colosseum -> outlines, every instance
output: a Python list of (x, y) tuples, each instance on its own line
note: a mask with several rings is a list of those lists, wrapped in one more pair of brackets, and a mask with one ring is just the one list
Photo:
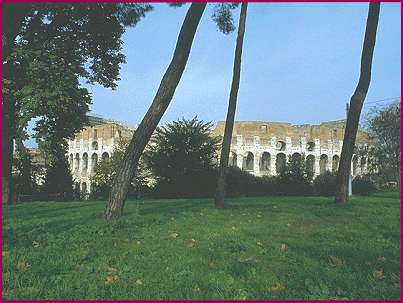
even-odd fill
[[(341, 150), (345, 124), (345, 120), (336, 121), (324, 122), (318, 125), (294, 125), (290, 123), (250, 121), (237, 121), (234, 125), (230, 156), (229, 165), (236, 166), (257, 176), (270, 175), (276, 175), (285, 164), (288, 157), (305, 157), (308, 169), (316, 176), (328, 170), (337, 171)], [(115, 121), (90, 116), (90, 125), (77, 133), (74, 139), (68, 141), (68, 154), (70, 167), (76, 184), (82, 192), (87, 193), (91, 191), (91, 177), (98, 161), (109, 158), (121, 138), (131, 139), (134, 129)], [(368, 159), (354, 154), (352, 162), (352, 172), (353, 176), (367, 172)], [(367, 145), (369, 141), (367, 135), (360, 127), (357, 134), (357, 145)], [(223, 136), (225, 123), (220, 120), (212, 132), (213, 136)]]

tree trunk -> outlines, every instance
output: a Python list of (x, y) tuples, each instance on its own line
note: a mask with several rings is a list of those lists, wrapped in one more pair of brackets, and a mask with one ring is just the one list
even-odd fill
[[(16, 126), (16, 100), (9, 94), (2, 94), (2, 203), (12, 203), (12, 163), (14, 144), (13, 142), (15, 134), (13, 125)], [(21, 29), (24, 20), (30, 9), (31, 5), (27, 4), (3, 3), (2, 37), (2, 60), (9, 57), (12, 51), (17, 36)], [(6, 65), (10, 63), (3, 63), (3, 80), (6, 72), (5, 64)]]
[(11, 204), (12, 200), (12, 167), (13, 145), (13, 141), (12, 132), (10, 128), (11, 124), (12, 109), (11, 108), (10, 103), (4, 100), (2, 108), (2, 199), (3, 203), (7, 203)]
[(363, 46), (361, 58), (361, 66), (359, 82), (351, 98), (349, 110), (347, 118), (342, 149), (337, 177), (337, 184), (335, 200), (340, 203), (344, 203), (349, 200), (348, 191), (348, 180), (351, 173), (351, 163), (361, 111), (369, 87), (371, 76), (371, 71), (373, 55), (375, 45), (377, 28), (379, 16), (380, 6), (380, 2), (371, 2), (369, 5), (369, 9)]
[(220, 160), (219, 173), (215, 196), (215, 206), (218, 208), (223, 208), (225, 196), (226, 178), (232, 135), (235, 116), (237, 99), (240, 80), (241, 62), (243, 44), (248, 2), (243, 2), (241, 8), (240, 18), (239, 22), (235, 53), (233, 71), (233, 75), (230, 94), (223, 141), (222, 146)]
[(145, 147), (153, 133), (171, 101), (177, 86), (181, 78), (189, 56), (193, 40), (200, 20), (207, 4), (199, 2), (197, 3), (192, 3), (187, 13), (179, 34), (172, 60), (163, 77), (157, 92), (149, 109), (135, 132), (131, 141), (126, 151), (120, 168), (115, 176), (104, 215), (106, 219), (116, 218), (122, 215), (124, 204), (130, 183), (135, 173), (139, 159), (145, 148)]
[[(11, 127), (11, 120), (13, 106), (12, 101), (9, 97), (2, 93), (2, 202), (5, 204), (11, 204), (12, 200), (12, 168), (13, 146), (13, 139)], [(6, 58), (10, 54), (11, 50), (11, 45), (12, 43), (9, 38), (9, 34), (3, 32), (2, 39), (2, 58)], [(3, 74), (4, 72), (4, 63), (3, 65)]]

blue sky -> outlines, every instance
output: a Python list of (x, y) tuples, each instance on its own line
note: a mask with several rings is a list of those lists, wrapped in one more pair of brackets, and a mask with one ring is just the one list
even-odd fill
[[(248, 10), (236, 120), (284, 121), (299, 124), (341, 119), (345, 118), (345, 106), (356, 86), (359, 74), (360, 59), (368, 7), (368, 3), (250, 3)], [(154, 4), (155, 8), (136, 27), (127, 29), (124, 35), (124, 52), (128, 62), (122, 66), (118, 89), (114, 91), (98, 86), (87, 86), (93, 97), (91, 113), (120, 121), (131, 126), (139, 123), (150, 105), (163, 75), (170, 61), (179, 31), (188, 7), (171, 8), (164, 4)], [(182, 117), (190, 118), (196, 115), (201, 119), (214, 122), (225, 119), (231, 81), (236, 32), (226, 36), (218, 31), (211, 17), (213, 5), (209, 3), (198, 28), (186, 69), (170, 105), (161, 122), (166, 123)], [(367, 99), (367, 103), (401, 95), (401, 48), (400, 3), (382, 3), (373, 66), (372, 80)], [(233, 12), (236, 25), (239, 17), (239, 8)]]

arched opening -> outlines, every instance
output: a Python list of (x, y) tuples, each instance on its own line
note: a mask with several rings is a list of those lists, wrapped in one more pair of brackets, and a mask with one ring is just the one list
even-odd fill
[(263, 153), (260, 160), (260, 170), (261, 172), (270, 173), (271, 157), (270, 153), (266, 152), (263, 152)]
[(249, 151), (245, 157), (244, 156), (243, 163), (243, 170), (249, 171), (253, 171), (254, 161), (254, 155), (250, 152)]
[(360, 167), (362, 175), (365, 171), (366, 166), (366, 162), (367, 162), (365, 157), (362, 157), (360, 163)]
[(99, 142), (95, 141), (91, 143), (93, 144), (91, 145), (93, 150), (98, 150), (98, 143)]
[(278, 141), (276, 145), (276, 149), (280, 151), (284, 151), (286, 148), (286, 143), (283, 141)]
[(78, 171), (80, 166), (80, 157), (78, 153), (76, 153), (75, 160), (75, 165), (74, 167), (76, 171)]
[(92, 163), (91, 171), (94, 172), (98, 161), (98, 155), (95, 153), (94, 152), (91, 158), (91, 165)]
[(313, 155), (308, 155), (306, 158), (306, 168), (308, 173), (312, 176), (314, 176), (315, 170), (315, 156)]
[(315, 150), (315, 143), (311, 141), (312, 142), (308, 142), (307, 144), (307, 148), (306, 146), (307, 151), (312, 152)]
[(333, 173), (337, 172), (339, 164), (339, 157), (338, 155), (334, 155), (332, 159), (332, 172), (335, 172)]
[(73, 154), (70, 154), (69, 159), (69, 163), (70, 169), (73, 169), (73, 164), (74, 158)]
[(292, 154), (292, 161), (296, 162), (300, 162), (302, 159), (302, 158), (301, 154), (296, 152), (297, 153)]
[(356, 176), (357, 172), (358, 164), (358, 158), (355, 154), (355, 156), (353, 156), (353, 161), (352, 159), (353, 165), (353, 176)]
[(286, 155), (284, 153), (280, 153), (276, 155), (276, 173), (278, 174), (282, 172), (283, 172), (286, 166)]
[(87, 193), (87, 186), (86, 182), (83, 182), (81, 187), (81, 191), (83, 194)]
[(109, 155), (108, 152), (104, 152), (101, 157), (102, 159), (102, 161), (107, 160), (109, 159)]
[(327, 170), (328, 162), (328, 156), (324, 154), (323, 153), (320, 157), (319, 165), (320, 169), (320, 174), (324, 174)]
[(228, 164), (230, 167), (236, 167), (237, 165), (237, 157), (236, 153), (231, 151), (229, 155), (229, 159)]
[(82, 157), (82, 170), (83, 172), (87, 172), (88, 166), (88, 154), (86, 153), (84, 153)]

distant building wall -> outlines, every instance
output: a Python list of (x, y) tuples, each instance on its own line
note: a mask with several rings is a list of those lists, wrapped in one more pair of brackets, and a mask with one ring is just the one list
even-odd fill
[[(320, 123), (319, 125), (293, 125), (289, 123), (246, 121), (235, 122), (231, 146), (229, 165), (236, 166), (257, 176), (270, 175), (276, 175), (281, 169), (290, 156), (299, 157), (304, 156), (308, 167), (316, 176), (328, 170), (337, 171), (340, 157), (344, 132), (345, 120)], [(70, 167), (74, 180), (82, 192), (92, 192), (91, 179), (96, 163), (110, 156), (121, 138), (131, 139), (134, 130), (124, 126), (116, 121), (112, 122), (107, 120), (98, 119), (93, 125), (86, 127), (77, 134), (74, 139), (68, 141), (68, 156)], [(353, 176), (367, 172), (368, 159), (353, 154), (352, 169)], [(369, 144), (369, 139), (360, 127), (357, 134), (357, 145)], [(213, 136), (223, 136), (226, 122), (220, 121), (212, 132)]]
[(92, 189), (91, 178), (93, 175), (96, 164), (101, 160), (109, 158), (121, 139), (131, 139), (133, 133), (133, 129), (126, 127), (119, 123), (106, 120), (102, 120), (84, 128), (75, 135), (74, 139), (68, 141), (68, 150), (67, 155), (69, 164), (75, 184), (78, 186), (83, 193), (89, 193)]
[[(281, 169), (290, 156), (299, 157), (304, 156), (308, 169), (312, 170), (314, 177), (327, 171), (337, 171), (343, 142), (345, 124), (345, 120), (325, 122), (318, 125), (293, 125), (289, 123), (245, 121), (235, 122), (231, 144), (231, 150), (230, 154), (229, 165), (236, 166), (257, 176), (268, 175), (276, 175)], [(368, 163), (367, 159), (354, 154), (352, 164), (352, 170), (353, 176), (367, 172), (366, 162)], [(362, 145), (369, 144), (369, 139), (363, 130), (360, 127), (357, 134), (357, 145)], [(223, 136), (225, 126), (225, 122), (221, 121), (217, 125), (212, 134), (216, 136)]]

